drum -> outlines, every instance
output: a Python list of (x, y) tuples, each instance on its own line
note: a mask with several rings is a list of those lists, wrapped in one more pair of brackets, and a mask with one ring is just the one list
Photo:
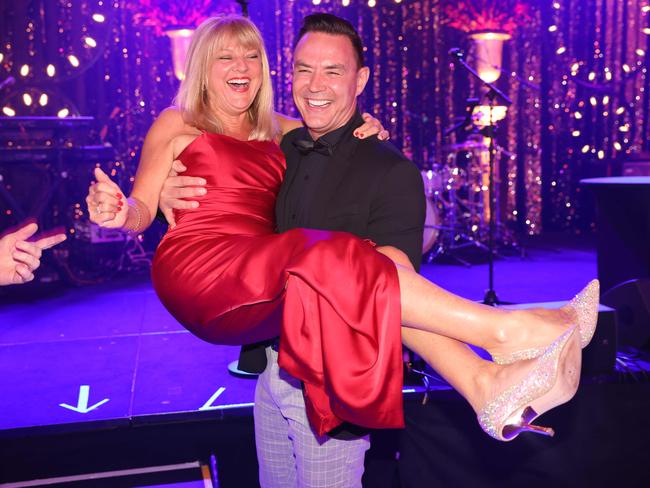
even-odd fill
[(438, 238), (439, 234), (440, 221), (438, 211), (432, 199), (426, 197), (426, 215), (423, 236), (422, 254), (425, 254), (431, 250)]

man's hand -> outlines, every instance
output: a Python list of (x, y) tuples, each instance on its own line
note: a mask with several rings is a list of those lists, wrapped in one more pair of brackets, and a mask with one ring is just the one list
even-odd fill
[(40, 265), (40, 260), (43, 250), (48, 249), (64, 241), (67, 236), (63, 233), (56, 233), (31, 242), (26, 241), (37, 232), (38, 226), (34, 223), (30, 223), (11, 233), (5, 235), (0, 238), (0, 285), (21, 284), (33, 280), (35, 271)]
[(199, 207), (199, 202), (195, 200), (185, 200), (189, 198), (200, 198), (206, 194), (205, 186), (207, 181), (203, 178), (178, 175), (187, 169), (180, 160), (175, 160), (168, 176), (163, 185), (160, 196), (159, 203), (159, 207), (171, 228), (175, 227), (176, 224), (173, 212), (174, 209), (193, 209)]

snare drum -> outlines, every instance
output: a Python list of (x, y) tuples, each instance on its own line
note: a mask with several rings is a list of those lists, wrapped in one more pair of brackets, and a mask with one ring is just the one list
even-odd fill
[(427, 197), (426, 200), (426, 215), (423, 236), (422, 254), (425, 254), (431, 250), (438, 238), (440, 223), (438, 210), (431, 199)]

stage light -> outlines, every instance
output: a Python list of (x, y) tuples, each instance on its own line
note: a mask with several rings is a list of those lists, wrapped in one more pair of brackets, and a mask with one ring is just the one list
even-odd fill
[(603, 150), (599, 150), (597, 154), (599, 160), (600, 159), (604, 159), (605, 154)]
[(574, 115), (575, 119), (582, 119), (582, 116), (581, 112), (575, 112)]
[(68, 116), (70, 112), (68, 108), (64, 108), (60, 110), (59, 110), (57, 114), (58, 117), (60, 118), (64, 118)]
[(606, 95), (604, 96), (602, 101), (603, 105), (607, 105), (609, 103), (610, 99), (608, 95)]
[(549, 32), (553, 32), (557, 31), (558, 28), (557, 25), (553, 25), (549, 26), (548, 30)]
[(619, 127), (619, 131), (625, 133), (629, 131), (629, 126), (626, 124)]
[(625, 107), (622, 106), (620, 107), (616, 110), (616, 114), (618, 115), (622, 115), (625, 111)]
[(606, 71), (605, 73), (605, 77), (607, 81), (610, 81), (612, 78), (612, 73), (610, 71)]
[(650, 28), (648, 27), (646, 27), (642, 29), (642, 32), (647, 35), (650, 35)]
[(350, 5), (350, 0), (342, 0), (342, 4), (345, 8), (346, 7)]
[(21, 76), (25, 77), (28, 76), (28, 75), (30, 71), (30, 67), (26, 64), (24, 65), (22, 65), (19, 72)]
[(67, 56), (67, 58), (70, 64), (75, 68), (79, 67), (80, 63), (78, 59), (75, 55), (70, 54), (70, 55)]
[(642, 12), (646, 13), (650, 11), (650, 5), (646, 5), (642, 7)]
[(0, 53), (0, 63), (2, 63), (4, 59), (4, 54), (2, 53)]
[(48, 64), (48, 65), (46, 68), (46, 74), (50, 77), (54, 77), (56, 73), (56, 69), (54, 65), (50, 64)]
[(628, 64), (624, 64), (623, 63), (622, 68), (625, 73), (630, 73), (631, 69), (629, 65)]
[(557, 10), (559, 10), (561, 7), (559, 2), (554, 2), (552, 5), (553, 8)]
[(92, 15), (92, 18), (95, 22), (102, 23), (106, 20), (105, 19), (104, 15), (96, 13)]
[(376, 0), (368, 0), (368, 4), (367, 2), (368, 7), (372, 7), (371, 8), (376, 6)]
[(588, 79), (591, 81), (595, 80), (596, 76), (596, 73), (594, 72), (590, 72), (588, 76)]
[(579, 137), (581, 133), (579, 130), (575, 130), (572, 132), (572, 136), (575, 137)]
[(501, 75), (502, 57), (503, 43), (511, 38), (509, 34), (502, 32), (479, 32), (468, 35), (474, 43), (475, 47), (476, 70), (483, 81), (490, 83), (497, 81)]
[(24, 104), (27, 106), (31, 106), (33, 102), (33, 100), (30, 94), (28, 93), (24, 93), (22, 97), (23, 99)]
[(616, 150), (619, 151), (623, 148), (622, 147), (621, 145), (617, 140), (613, 145)]
[(90, 47), (93, 48), (97, 47), (97, 42), (91, 37), (88, 36), (84, 38), (84, 40), (85, 44)]
[(645, 56), (645, 51), (643, 49), (639, 48), (637, 49), (636, 49), (635, 53), (640, 56)]
[(582, 153), (585, 154), (590, 151), (590, 147), (587, 143), (587, 145), (584, 145), (581, 150)]
[(42, 93), (39, 98), (39, 105), (44, 107), (45, 106), (48, 104), (48, 95), (44, 93)]
[(577, 72), (579, 70), (580, 64), (577, 62), (575, 62), (570, 68), (572, 72)]
[(3, 106), (2, 112), (7, 116), (12, 117), (16, 115), (16, 113), (11, 107), (7, 106), (5, 106), (4, 108)]
[(556, 54), (560, 55), (567, 51), (566, 47), (562, 46), (556, 50)]
[(596, 97), (592, 96), (591, 98), (590, 96), (590, 102), (592, 106), (596, 106), (598, 102), (597, 101)]

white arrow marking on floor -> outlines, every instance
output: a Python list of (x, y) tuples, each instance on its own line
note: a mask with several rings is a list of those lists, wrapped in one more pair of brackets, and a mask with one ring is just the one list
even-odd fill
[(88, 408), (89, 392), (90, 388), (89, 385), (81, 385), (79, 391), (79, 396), (77, 406), (73, 406), (63, 403), (60, 404), (61, 407), (81, 413), (85, 414), (97, 408), (110, 400), (108, 398), (101, 401), (89, 407)]
[(213, 406), (212, 403), (224, 392), (226, 388), (224, 387), (220, 387), (210, 398), (203, 406), (199, 408), (200, 411), (213, 410), (219, 408), (217, 406)]

